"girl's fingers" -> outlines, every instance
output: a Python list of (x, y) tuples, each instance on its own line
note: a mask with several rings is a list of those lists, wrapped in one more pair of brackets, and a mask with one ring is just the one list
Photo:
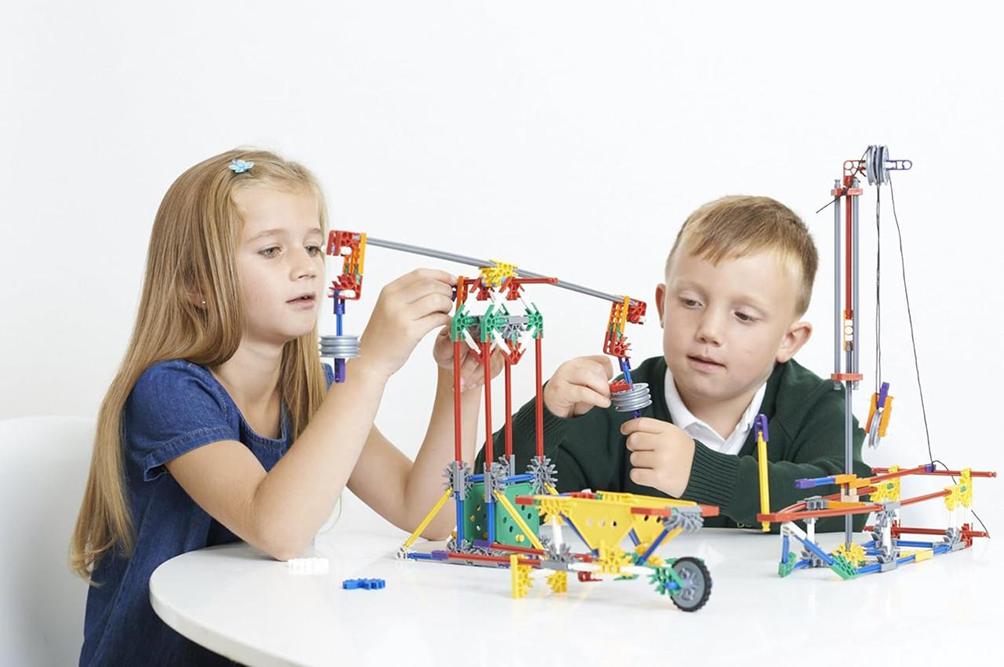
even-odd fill
[(414, 331), (418, 333), (418, 338), (421, 338), (434, 329), (445, 325), (449, 323), (450, 317), (442, 313), (435, 312), (417, 319), (413, 321)]
[(432, 293), (434, 294), (428, 294), (409, 304), (403, 309), (402, 314), (407, 320), (418, 320), (430, 314), (436, 313), (446, 315), (446, 322), (449, 323), (450, 319), (448, 314), (452, 307), (452, 303), (448, 296)]
[(397, 296), (401, 304), (407, 304), (415, 302), (430, 294), (436, 294), (444, 296), (450, 301), (452, 308), (452, 288), (449, 284), (437, 281), (423, 279), (402, 287), (400, 292)]
[(456, 284), (457, 280), (455, 275), (442, 270), (436, 269), (419, 268), (412, 271), (405, 277), (412, 277), (416, 279), (429, 279), (452, 286)]

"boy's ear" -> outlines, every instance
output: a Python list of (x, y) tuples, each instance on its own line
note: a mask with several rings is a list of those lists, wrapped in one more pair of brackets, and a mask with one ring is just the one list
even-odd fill
[(776, 359), (777, 363), (784, 363), (791, 359), (808, 340), (811, 336), (813, 328), (810, 322), (804, 321), (795, 321), (788, 329), (785, 333), (777, 350)]
[(659, 316), (660, 326), (664, 328), (664, 320), (665, 316), (664, 309), (665, 303), (666, 286), (663, 282), (657, 285), (655, 293), (655, 300)]

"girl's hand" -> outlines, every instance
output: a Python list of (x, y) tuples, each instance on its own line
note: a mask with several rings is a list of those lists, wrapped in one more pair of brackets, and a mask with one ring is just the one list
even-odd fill
[(402, 367), (420, 340), (431, 330), (449, 324), (452, 305), (452, 287), (456, 281), (452, 275), (443, 271), (428, 269), (417, 269), (395, 280), (384, 287), (360, 341), (360, 356), (353, 364), (362, 364), (384, 381)]
[[(479, 353), (471, 349), (467, 342), (461, 342), (461, 367), (460, 386), (462, 391), (472, 388), (480, 388), (484, 383), (484, 372)], [(452, 375), (454, 367), (453, 358), (453, 344), (450, 338), (450, 327), (446, 326), (439, 333), (435, 342), (433, 353), (434, 358), (438, 366), (447, 371)], [(491, 378), (496, 377), (503, 367), (504, 362), (501, 350), (497, 348), (491, 352)]]

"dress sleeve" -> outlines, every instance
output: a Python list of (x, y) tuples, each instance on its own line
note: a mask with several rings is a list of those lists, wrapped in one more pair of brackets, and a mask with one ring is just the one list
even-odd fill
[(201, 446), (219, 441), (239, 439), (239, 431), (234, 419), (233, 408), (218, 384), (214, 382), (205, 369), (187, 362), (170, 362), (153, 366), (141, 375), (127, 400), (124, 412), (124, 443), (126, 459), (140, 471), (144, 481), (154, 480), (166, 472), (164, 465), (174, 459)]

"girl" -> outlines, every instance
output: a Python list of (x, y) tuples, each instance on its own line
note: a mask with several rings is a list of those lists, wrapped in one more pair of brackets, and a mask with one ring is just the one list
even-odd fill
[[(148, 580), (156, 566), (183, 552), (241, 539), (279, 560), (301, 555), (331, 511), (345, 486), (393, 524), (412, 531), (441, 493), (441, 470), (453, 457), (452, 346), (443, 330), (434, 348), (439, 380), (426, 437), (413, 464), (372, 425), (387, 379), (403, 365), (422, 336), (449, 323), (453, 277), (441, 271), (417, 270), (394, 281), (382, 290), (344, 384), (331, 384), (331, 371), (319, 360), (316, 318), (324, 293), (325, 205), (316, 179), (304, 168), (266, 151), (232, 151), (213, 157), (185, 171), (168, 190), (155, 218), (137, 321), (125, 358), (101, 406), (90, 473), (71, 548), (71, 567), (90, 581), (80, 664), (210, 664), (224, 659), (181, 637), (156, 617), (148, 601)], [(466, 353), (462, 365), (465, 459), (472, 461), (480, 392), (479, 361)], [(426, 529), (425, 538), (443, 539), (451, 529), (449, 513), (444, 513)]]

